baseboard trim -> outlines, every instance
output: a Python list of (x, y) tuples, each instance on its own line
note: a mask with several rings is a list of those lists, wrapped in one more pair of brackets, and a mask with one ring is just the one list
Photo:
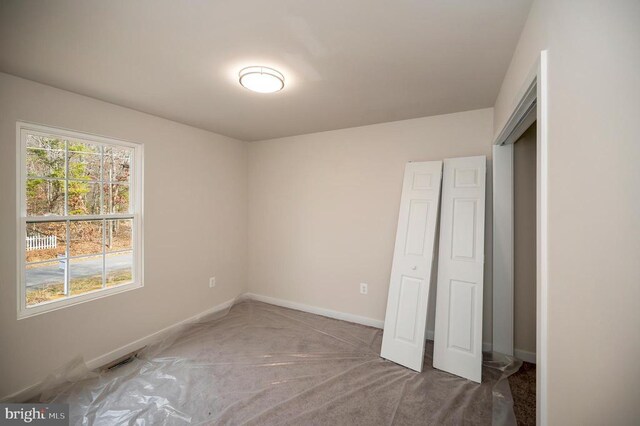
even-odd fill
[[(384, 321), (300, 303), (288, 300), (252, 293), (245, 293), (233, 299), (224, 302), (209, 309), (150, 334), (90, 360), (86, 364), (89, 370), (95, 370), (147, 345), (160, 341), (162, 337), (175, 331), (188, 323), (195, 322), (202, 318), (228, 309), (236, 303), (242, 300), (253, 300), (300, 311), (381, 329), (384, 327)], [(38, 395), (40, 382), (12, 394), (0, 398), (0, 402), (15, 401), (26, 401)], [(536, 363), (536, 353), (516, 349), (514, 353), (516, 357), (527, 362)], [(483, 342), (483, 351), (489, 352), (493, 349), (491, 343)], [(433, 340), (434, 330), (426, 330), (426, 340)]]
[(536, 364), (536, 353), (534, 352), (527, 351), (518, 349), (514, 349), (514, 356), (519, 359), (526, 362), (534, 364)]
[(382, 329), (384, 324), (384, 321), (328, 309), (304, 304), (291, 301), (253, 293), (244, 293), (244, 298), (283, 307), (327, 317)]
[(147, 345), (160, 341), (162, 337), (169, 334), (179, 328), (193, 322), (196, 322), (206, 316), (215, 314), (230, 308), (239, 298), (235, 298), (224, 302), (211, 308), (186, 319), (173, 324), (137, 340), (91, 360), (86, 363), (87, 367), (91, 370), (101, 367), (121, 357), (139, 349)]
[[(183, 326), (187, 325), (188, 323), (195, 322), (204, 317), (210, 315), (223, 311), (231, 307), (241, 296), (237, 298), (231, 299), (188, 318), (173, 324), (155, 332), (129, 343), (109, 352), (92, 359), (85, 363), (89, 370), (94, 370), (110, 363), (147, 345), (160, 341), (163, 336), (167, 335)], [(0, 398), (0, 402), (17, 401), (25, 401), (37, 396), (40, 390), (41, 381), (18, 391)]]
[[(246, 293), (241, 297), (244, 299), (255, 300), (274, 305), (310, 313), (345, 321), (369, 326), (381, 329), (384, 329), (384, 321), (328, 309), (272, 297), (253, 293)], [(483, 352), (492, 352), (492, 344), (489, 342), (483, 342)], [(425, 334), (426, 340), (434, 340), (434, 330), (427, 330)]]

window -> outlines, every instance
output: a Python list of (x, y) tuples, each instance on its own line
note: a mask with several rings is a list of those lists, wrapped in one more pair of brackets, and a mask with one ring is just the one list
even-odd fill
[(23, 318), (142, 286), (142, 145), (26, 123), (17, 123), (18, 146), (19, 217), (18, 318)]

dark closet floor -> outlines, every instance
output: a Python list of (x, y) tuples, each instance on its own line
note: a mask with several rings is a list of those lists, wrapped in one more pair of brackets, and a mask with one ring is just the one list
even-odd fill
[(508, 378), (514, 403), (514, 411), (518, 425), (536, 425), (536, 368), (535, 364), (524, 362), (519, 370)]

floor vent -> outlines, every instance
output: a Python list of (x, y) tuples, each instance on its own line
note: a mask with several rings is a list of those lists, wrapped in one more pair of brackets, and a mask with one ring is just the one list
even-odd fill
[(145, 347), (142, 347), (123, 356), (103, 366), (99, 370), (104, 372), (112, 370), (129, 363), (135, 359), (139, 352)]

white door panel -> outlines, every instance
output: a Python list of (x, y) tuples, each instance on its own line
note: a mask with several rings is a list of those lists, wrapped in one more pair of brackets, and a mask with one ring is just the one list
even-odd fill
[(440, 193), (442, 169), (442, 161), (408, 163), (405, 171), (389, 292), (382, 345), (381, 356), (402, 365), (421, 372), (423, 364), (429, 290), (434, 250), (434, 244)]
[(436, 315), (433, 364), (435, 368), (441, 369), (477, 382), (481, 382), (482, 352), (482, 316), (483, 294), (484, 249), (485, 192), (486, 156), (445, 159), (444, 164), (439, 246)]

